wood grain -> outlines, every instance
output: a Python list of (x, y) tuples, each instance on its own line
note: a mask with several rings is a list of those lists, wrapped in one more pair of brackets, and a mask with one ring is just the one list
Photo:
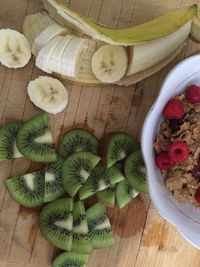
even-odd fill
[[(115, 235), (116, 244), (111, 248), (95, 251), (90, 257), (88, 267), (94, 267), (178, 267), (199, 266), (200, 258), (200, 252), (188, 243), (173, 226), (167, 223), (153, 208), (148, 197), (141, 195), (121, 211), (116, 207), (108, 211)], [(161, 71), (135, 85), (126, 88), (114, 86), (94, 87), (83, 87), (75, 85), (66, 85), (69, 92), (69, 104), (65, 111), (55, 116), (50, 116), (50, 120), (54, 134), (54, 139), (57, 143), (66, 130), (76, 127), (81, 127), (92, 130), (100, 139), (104, 133), (117, 130), (126, 131), (139, 140), (143, 122), (148, 111), (157, 96), (161, 83), (168, 72), (182, 59), (200, 51), (200, 46), (189, 39), (186, 47), (178, 57)], [(12, 200), (6, 191), (3, 182), (7, 177), (18, 174), (22, 174), (26, 172), (41, 167), (36, 164), (32, 164), (27, 160), (18, 159), (11, 162), (0, 162), (0, 267), (50, 267), (52, 261), (60, 251), (56, 249), (43, 239), (38, 228), (38, 221), (39, 209), (30, 210), (20, 207)], [(136, 25), (162, 14), (169, 10), (186, 6), (195, 3), (200, 4), (200, 0), (148, 0), (70, 0), (70, 6), (75, 9), (99, 22), (114, 28), (122, 28)], [(34, 66), (33, 58), (25, 68), (18, 70), (13, 70), (0, 66), (0, 121), (1, 125), (12, 120), (22, 121), (30, 118), (40, 110), (33, 106), (27, 96), (26, 90), (28, 82), (43, 73)], [(20, 30), (25, 15), (33, 13), (42, 9), (42, 4), (40, 0), (26, 0), (10, 1), (0, 0), (0, 28), (9, 27)]]

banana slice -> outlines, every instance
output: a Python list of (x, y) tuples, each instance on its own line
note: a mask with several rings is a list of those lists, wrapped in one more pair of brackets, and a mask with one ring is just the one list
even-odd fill
[(37, 12), (39, 13), (32, 14), (25, 17), (22, 28), (23, 33), (29, 41), (31, 45), (32, 45), (36, 37), (46, 28), (51, 25), (57, 23), (45, 12)]
[(52, 73), (52, 69), (49, 68), (49, 61), (53, 52), (56, 47), (64, 38), (63, 36), (57, 36), (45, 45), (39, 52), (36, 58), (36, 60), (35, 65), (42, 70), (50, 74)]
[(33, 55), (36, 57), (40, 49), (44, 46), (50, 41), (57, 36), (62, 35), (66, 35), (68, 31), (66, 30), (68, 29), (64, 28), (57, 24), (52, 24), (41, 32), (36, 38), (33, 43), (32, 50)]
[(0, 32), (0, 41), (1, 39), (0, 46), (0, 63), (10, 68), (20, 68), (25, 66), (29, 61), (31, 57), (31, 49), (30, 45), (28, 41), (24, 35), (14, 30), (8, 29), (1, 29)]
[(122, 47), (123, 46), (109, 45), (105, 45), (101, 47), (95, 52), (95, 53), (92, 60), (92, 70), (96, 77), (101, 81), (107, 83), (114, 83), (119, 81), (126, 73), (126, 72), (128, 65), (128, 56), (126, 48)]
[(54, 114), (56, 114), (64, 110), (68, 103), (68, 93), (66, 89), (62, 83), (58, 80), (54, 78), (45, 76), (41, 76), (30, 82), (27, 89), (30, 99), (36, 106), (45, 111)]

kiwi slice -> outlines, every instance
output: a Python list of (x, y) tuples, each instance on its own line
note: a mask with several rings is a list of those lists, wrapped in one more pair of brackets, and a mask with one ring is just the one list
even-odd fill
[(96, 167), (91, 173), (90, 177), (80, 189), (79, 192), (79, 196), (81, 200), (85, 199), (95, 194), (96, 192), (101, 191), (111, 186), (112, 186), (121, 181), (124, 180), (124, 176), (123, 175), (117, 167), (114, 166), (109, 168), (100, 167)]
[(89, 132), (85, 130), (81, 129), (74, 129), (64, 134), (64, 136), (62, 138), (58, 148), (58, 152), (61, 156), (65, 158), (72, 154), (76, 153), (77, 152), (86, 151), (90, 152), (94, 154), (97, 154), (99, 143), (96, 137)]
[(72, 213), (73, 207), (73, 200), (68, 198), (63, 198), (49, 203), (42, 209), (39, 220), (39, 227), (42, 235), (51, 243), (55, 246), (61, 249), (66, 250), (71, 250), (72, 244), (72, 239), (73, 217)]
[(10, 178), (5, 181), (5, 184), (8, 190), (11, 197), (19, 204), (23, 206), (31, 208), (32, 207), (36, 207), (42, 204), (43, 203), (44, 195), (44, 170), (40, 170), (35, 172), (23, 175), (24, 176), (14, 177)]
[(73, 212), (73, 237), (72, 250), (79, 253), (86, 254), (90, 254), (92, 251), (92, 244), (89, 238), (88, 234), (89, 230), (88, 231), (88, 226), (86, 218), (86, 213), (84, 204), (82, 201), (78, 201), (74, 203)]
[(65, 252), (61, 254), (54, 260), (52, 267), (86, 267), (86, 265), (88, 261), (88, 255), (84, 255), (73, 252)]
[(104, 163), (107, 167), (111, 167), (112, 166), (116, 163), (124, 159), (125, 158), (134, 151), (139, 148), (138, 144), (136, 142), (133, 137), (132, 137), (126, 133), (118, 132), (114, 132), (106, 135), (104, 137), (101, 142), (100, 151), (100, 153), (104, 159)]
[(117, 184), (116, 193), (116, 200), (118, 205), (120, 209), (124, 207), (126, 205), (131, 202), (133, 198), (135, 198), (139, 193), (129, 184), (127, 180), (124, 180)]
[(58, 155), (58, 158), (56, 162), (53, 162), (46, 165), (45, 170), (45, 185), (44, 202), (48, 202), (53, 201), (60, 197), (64, 195), (65, 191), (62, 181), (62, 177), (61, 172), (62, 174), (62, 168), (64, 160), (60, 157)]
[(20, 129), (17, 135), (17, 146), (19, 150), (24, 156), (33, 161), (42, 162), (52, 162), (56, 161), (57, 157), (55, 150), (53, 146), (53, 139), (51, 131), (49, 127), (48, 121), (48, 117), (46, 113), (42, 113), (24, 123)]
[(65, 189), (70, 196), (74, 197), (75, 195), (91, 174), (93, 168), (97, 165), (101, 158), (89, 152), (78, 152), (68, 157), (63, 164), (62, 173), (63, 184)]
[(98, 192), (95, 194), (98, 200), (98, 202), (99, 202), (105, 205), (106, 206), (110, 207), (114, 207), (115, 201), (115, 190), (116, 190), (115, 186), (108, 188), (102, 191)]
[(16, 145), (16, 137), (19, 130), (22, 124), (17, 122), (13, 122), (15, 123), (9, 123), (4, 126), (1, 128), (0, 129), (0, 161), (7, 160), (9, 160), (15, 158), (23, 157), (23, 156), (19, 151)]
[(106, 212), (106, 208), (101, 203), (97, 203), (87, 210), (86, 215), (87, 220), (89, 229), (89, 236), (92, 242), (93, 248), (97, 249), (106, 247), (111, 246), (114, 244), (114, 239), (109, 219)]
[(136, 189), (139, 193), (140, 192), (148, 193), (148, 190), (146, 178), (146, 170), (142, 154), (140, 150), (138, 150), (133, 153), (126, 159), (124, 168), (125, 174), (125, 176), (132, 187)]

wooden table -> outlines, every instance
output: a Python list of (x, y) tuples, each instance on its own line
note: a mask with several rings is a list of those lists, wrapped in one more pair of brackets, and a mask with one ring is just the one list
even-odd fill
[[(200, 266), (200, 252), (183, 239), (179, 232), (162, 218), (158, 214), (152, 206), (148, 197), (139, 196), (132, 203), (120, 211), (117, 207), (109, 211), (110, 217), (115, 235), (116, 244), (111, 248), (95, 251), (90, 257), (88, 267), (186, 267), (190, 266), (195, 267)], [(66, 110), (60, 114), (50, 118), (55, 140), (59, 141), (60, 134), (73, 127), (81, 127), (92, 130), (99, 137), (112, 130), (118, 130), (125, 131), (135, 136), (139, 139), (142, 126), (145, 116), (157, 95), (162, 81), (171, 68), (184, 58), (199, 52), (200, 46), (189, 40), (187, 45), (179, 56), (169, 65), (153, 76), (133, 86), (126, 88), (113, 86), (97, 87), (82, 87), (74, 85), (67, 85), (70, 95), (69, 104)], [(13, 162), (0, 162), (0, 267), (50, 267), (52, 260), (58, 252), (41, 237), (37, 224), (39, 212), (37, 209), (30, 210), (20, 207), (12, 200), (6, 191), (3, 182), (5, 178), (11, 175), (21, 174), (39, 167), (22, 158)], [(141, 23), (172, 9), (187, 6), (193, 3), (200, 3), (200, 0), (85, 0), (71, 0), (70, 6), (76, 10), (114, 28), (122, 28)], [(34, 59), (25, 68), (17, 70), (7, 69), (0, 65), (0, 116), (1, 124), (14, 120), (26, 120), (40, 111), (30, 103), (26, 90), (28, 82), (43, 73), (34, 66)], [(0, 28), (9, 27), (20, 30), (25, 15), (30, 14), (42, 9), (41, 0), (0, 0)]]

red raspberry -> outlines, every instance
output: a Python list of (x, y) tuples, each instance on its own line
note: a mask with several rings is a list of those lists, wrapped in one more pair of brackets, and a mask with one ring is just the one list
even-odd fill
[(192, 85), (188, 87), (185, 94), (188, 101), (193, 104), (198, 103), (200, 103), (200, 87), (196, 85)]
[(178, 141), (177, 142), (171, 143), (168, 148), (168, 155), (171, 160), (175, 162), (180, 162), (184, 161), (188, 158), (189, 154), (189, 148), (185, 141)]
[(196, 192), (194, 196), (197, 202), (200, 203), (200, 187), (199, 187)]
[(169, 120), (174, 119), (180, 119), (184, 116), (185, 112), (184, 113), (184, 108), (180, 100), (176, 99), (173, 99), (169, 101), (166, 105), (163, 111), (163, 114), (164, 118)]
[(156, 165), (159, 169), (164, 170), (168, 170), (173, 169), (171, 168), (175, 165), (174, 164), (170, 159), (167, 153), (168, 152), (159, 152), (161, 153), (157, 154), (155, 159)]

